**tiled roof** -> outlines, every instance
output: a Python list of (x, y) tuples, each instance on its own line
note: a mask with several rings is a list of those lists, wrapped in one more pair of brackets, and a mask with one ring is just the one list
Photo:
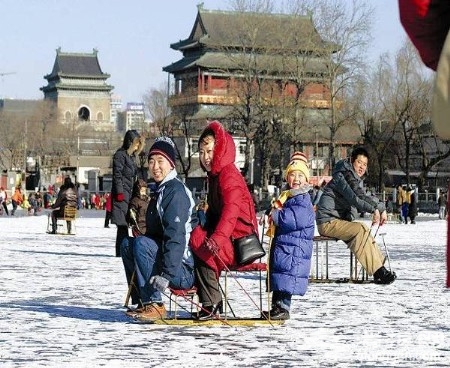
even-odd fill
[(298, 69), (299, 67), (307, 73), (311, 74), (326, 73), (327, 69), (323, 59), (311, 56), (285, 56), (278, 54), (256, 54), (248, 55), (236, 53), (216, 52), (206, 52), (205, 54), (191, 57), (185, 57), (174, 63), (163, 68), (163, 71), (171, 73), (179, 72), (196, 67), (201, 67), (213, 70), (213, 69), (225, 71), (244, 69), (249, 66), (249, 59), (260, 70), (269, 73), (273, 72), (289, 74)]
[(328, 44), (322, 40), (309, 16), (301, 16), (282, 14), (275, 14), (242, 12), (216, 11), (199, 9), (193, 28), (189, 37), (171, 45), (173, 49), (182, 51), (188, 48), (197, 47), (201, 44), (212, 47), (242, 47), (242, 46), (265, 49), (285, 49), (289, 48), (293, 50), (314, 51)]
[(57, 49), (57, 54), (51, 75), (45, 77), (55, 76), (59, 74), (79, 76), (100, 77), (106, 78), (110, 76), (103, 73), (99, 64), (97, 54), (97, 50), (93, 49), (93, 53), (64, 53)]

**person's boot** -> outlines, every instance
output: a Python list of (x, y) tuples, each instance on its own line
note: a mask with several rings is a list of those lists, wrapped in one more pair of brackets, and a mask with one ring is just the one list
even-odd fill
[(276, 305), (272, 307), (272, 308), (269, 312), (265, 311), (262, 312), (262, 318), (274, 320), (288, 320), (290, 317), (289, 311), (285, 309), (278, 305)]
[(374, 282), (374, 283), (379, 284), (390, 284), (394, 282), (397, 277), (395, 273), (395, 272), (388, 271), (384, 266), (382, 266), (373, 274)]
[(221, 314), (223, 313), (223, 301), (221, 301), (215, 305), (207, 306), (202, 306), (202, 311), (201, 309), (199, 313), (194, 313), (193, 317), (197, 319), (202, 321), (211, 320), (216, 318)]
[(163, 303), (153, 302), (145, 305), (141, 308), (134, 310), (134, 312), (127, 315), (131, 316), (140, 320), (147, 321), (157, 320), (161, 319), (165, 319), (167, 316), (167, 312)]

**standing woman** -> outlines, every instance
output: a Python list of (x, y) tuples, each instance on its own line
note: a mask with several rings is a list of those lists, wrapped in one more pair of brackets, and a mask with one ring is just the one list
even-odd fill
[(143, 149), (145, 145), (145, 138), (140, 136), (136, 130), (128, 130), (125, 135), (122, 147), (117, 150), (113, 157), (113, 177), (111, 194), (112, 196), (112, 204), (111, 223), (116, 224), (117, 228), (116, 242), (115, 246), (116, 250), (116, 257), (120, 257), (120, 245), (123, 239), (128, 236), (128, 226), (126, 218), (129, 203), (131, 198), (133, 186), (137, 178), (137, 173), (138, 169), (135, 160), (135, 156), (139, 154)]
[(199, 300), (202, 304), (202, 309), (197, 318), (204, 320), (213, 318), (222, 308), (222, 298), (218, 282), (221, 270), (235, 264), (234, 251), (232, 243), (232, 239), (240, 238), (258, 232), (254, 203), (243, 176), (235, 165), (236, 147), (231, 136), (218, 121), (213, 121), (205, 129), (199, 139), (199, 155), (201, 167), (207, 172), (208, 186), (206, 222), (202, 227), (197, 226), (191, 234), (191, 248), (196, 257), (196, 264), (195, 271)]

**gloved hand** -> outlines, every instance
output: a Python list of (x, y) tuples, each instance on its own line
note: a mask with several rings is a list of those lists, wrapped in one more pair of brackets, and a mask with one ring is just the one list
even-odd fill
[(204, 247), (208, 249), (211, 253), (215, 254), (218, 253), (219, 249), (219, 247), (217, 243), (212, 239), (208, 238), (207, 237), (205, 241), (203, 244)]
[(150, 278), (150, 284), (156, 289), (161, 292), (163, 292), (168, 288), (169, 284), (169, 280), (161, 276), (154, 276)]
[(116, 198), (115, 198), (117, 202), (121, 202), (124, 201), (124, 194), (122, 193), (117, 193), (116, 196)]

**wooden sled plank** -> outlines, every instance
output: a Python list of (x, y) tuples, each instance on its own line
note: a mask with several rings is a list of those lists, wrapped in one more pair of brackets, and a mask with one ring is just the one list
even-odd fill
[(140, 323), (147, 324), (161, 325), (176, 326), (194, 326), (198, 327), (203, 326), (239, 326), (244, 327), (267, 326), (273, 326), (285, 324), (285, 320), (269, 320), (258, 318), (225, 318), (202, 321), (190, 318), (171, 318), (151, 320), (146, 320), (142, 319), (134, 318), (134, 320)]

